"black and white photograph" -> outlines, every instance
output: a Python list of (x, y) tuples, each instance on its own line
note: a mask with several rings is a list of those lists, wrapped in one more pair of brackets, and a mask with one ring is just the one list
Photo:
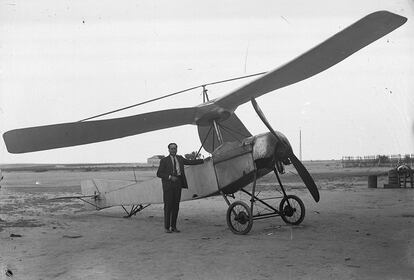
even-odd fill
[(257, 280), (333, 279), (408, 280), (414, 278), (414, 79), (414, 0), (330, 1), (326, 0), (298, 1), (271, 0), (253, 1), (126, 0), (122, 1), (70, 0), (0, 0), (0, 280), (52, 279)]

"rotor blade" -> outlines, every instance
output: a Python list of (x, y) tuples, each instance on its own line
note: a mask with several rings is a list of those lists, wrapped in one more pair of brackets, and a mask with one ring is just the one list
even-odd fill
[(215, 103), (223, 108), (231, 111), (236, 109), (240, 105), (248, 101), (252, 98), (258, 97), (271, 91), (290, 85), (308, 78), (325, 70), (338, 63), (359, 50), (394, 30), (406, 22), (407, 18), (385, 11), (379, 11), (368, 15), (295, 59), (242, 87), (216, 100)]
[(300, 176), (316, 202), (318, 202), (320, 198), (318, 189), (313, 179), (305, 167), (299, 159), (292, 152), (289, 156), (290, 161), (298, 172), (299, 176)]
[(7, 149), (11, 153), (24, 153), (85, 144), (115, 139), (156, 130), (188, 124), (191, 124), (195, 122), (196, 107), (173, 109), (146, 113), (128, 117), (93, 121), (66, 123), (51, 125), (18, 129), (9, 131), (3, 134)]

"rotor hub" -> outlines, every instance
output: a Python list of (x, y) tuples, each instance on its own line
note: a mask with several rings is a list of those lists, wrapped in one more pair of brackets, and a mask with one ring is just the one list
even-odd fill
[(216, 104), (213, 103), (214, 100), (213, 100), (206, 103), (204, 103), (198, 106), (198, 109), (196, 115), (196, 124), (202, 126), (207, 126), (211, 125), (213, 121), (221, 122), (227, 119), (234, 113), (221, 107)]

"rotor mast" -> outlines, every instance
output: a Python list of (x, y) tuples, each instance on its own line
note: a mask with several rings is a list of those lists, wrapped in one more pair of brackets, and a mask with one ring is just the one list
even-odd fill
[[(215, 131), (220, 145), (223, 143), (223, 139), (220, 128), (216, 120), (213, 119), (212, 122)], [(202, 85), (203, 91), (203, 103), (205, 103), (209, 101), (209, 98), (207, 93), (208, 91), (206, 87), (206, 85)]]
[(203, 91), (203, 103), (205, 103), (209, 101), (209, 98), (207, 92), (208, 91), (206, 87), (206, 85), (202, 85)]

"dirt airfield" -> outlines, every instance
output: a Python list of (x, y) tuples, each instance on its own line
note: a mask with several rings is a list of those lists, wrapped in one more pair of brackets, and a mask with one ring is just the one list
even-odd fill
[[(339, 162), (305, 163), (320, 189), (321, 199), (319, 203), (315, 203), (296, 175), (290, 169), (282, 178), (290, 194), (296, 194), (305, 202), (306, 218), (300, 226), (288, 226), (278, 217), (255, 221), (249, 235), (235, 235), (228, 229), (225, 218), (227, 206), (222, 197), (214, 197), (182, 203), (178, 223), (181, 233), (166, 234), (163, 230), (163, 205), (152, 205), (128, 220), (123, 218), (123, 208), (115, 207), (99, 211), (86, 210), (81, 202), (75, 200), (49, 201), (50, 198), (80, 193), (80, 180), (88, 178), (143, 179), (154, 177), (155, 169), (129, 170), (92, 170), (14, 171), (3, 171), (5, 178), (1, 183), (0, 196), (0, 279), (414, 279), (414, 189), (382, 189), (387, 179), (385, 175), (387, 168), (341, 168)], [(263, 196), (275, 196), (270, 186), (274, 182), (273, 177), (267, 176), (259, 182)], [(367, 174), (382, 174), (378, 179), (378, 189), (367, 188)]]

